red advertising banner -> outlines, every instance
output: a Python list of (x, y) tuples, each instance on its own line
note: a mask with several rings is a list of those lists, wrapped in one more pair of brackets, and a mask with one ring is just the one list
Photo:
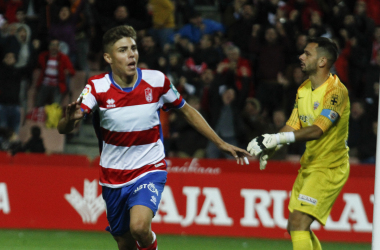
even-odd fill
[[(173, 234), (206, 235), (273, 238), (289, 238), (286, 229), (288, 213), (287, 207), (292, 186), (300, 164), (269, 161), (266, 171), (260, 171), (258, 161), (246, 166), (237, 165), (235, 161), (224, 160), (168, 159), (168, 179), (158, 212), (154, 219), (153, 230), (158, 233)], [(52, 166), (38, 166), (31, 163), (20, 165), (16, 164), (0, 163), (0, 228), (31, 228), (87, 230), (104, 230), (107, 225), (104, 202), (101, 196), (101, 188), (98, 184), (98, 169), (94, 167)], [(375, 169), (373, 165), (351, 166), (350, 177), (334, 206), (325, 228), (316, 223), (311, 226), (321, 240), (357, 242), (371, 242), (374, 178)]]

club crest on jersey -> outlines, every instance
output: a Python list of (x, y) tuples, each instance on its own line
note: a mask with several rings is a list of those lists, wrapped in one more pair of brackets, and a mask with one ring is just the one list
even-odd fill
[(314, 107), (313, 105), (315, 111), (319, 106), (321, 104), (317, 101), (315, 102), (314, 103)]
[(152, 102), (153, 98), (152, 89), (150, 88), (146, 88), (145, 91), (145, 97), (147, 102)]
[(107, 108), (111, 108), (116, 107), (115, 102), (115, 100), (113, 99), (109, 99), (105, 102), (107, 102)]

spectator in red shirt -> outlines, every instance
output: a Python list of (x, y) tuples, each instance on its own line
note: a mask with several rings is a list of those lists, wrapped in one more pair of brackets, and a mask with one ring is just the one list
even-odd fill
[(69, 57), (59, 51), (59, 40), (51, 40), (49, 46), (49, 50), (44, 52), (40, 53), (38, 60), (39, 67), (41, 70), (37, 83), (38, 92), (37, 95), (36, 106), (39, 107), (51, 102), (61, 103), (62, 97), (67, 91), (66, 79), (67, 75), (73, 76), (75, 73), (75, 71)]

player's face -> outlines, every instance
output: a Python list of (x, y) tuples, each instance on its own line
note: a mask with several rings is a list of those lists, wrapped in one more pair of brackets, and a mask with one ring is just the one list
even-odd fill
[(317, 62), (318, 58), (317, 51), (318, 44), (314, 43), (310, 43), (305, 47), (304, 52), (299, 58), (301, 62), (301, 70), (305, 73), (309, 75), (315, 73), (317, 69)]
[(121, 76), (132, 76), (136, 75), (138, 58), (139, 56), (136, 43), (134, 39), (129, 37), (125, 37), (117, 41), (113, 46), (110, 53), (105, 53), (105, 60), (109, 63), (111, 67), (113, 72)]

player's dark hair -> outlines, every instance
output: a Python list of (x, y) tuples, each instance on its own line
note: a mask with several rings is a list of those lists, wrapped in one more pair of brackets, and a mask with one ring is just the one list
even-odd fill
[(317, 51), (318, 53), (321, 52), (325, 53), (327, 58), (329, 67), (330, 67), (334, 64), (338, 57), (338, 49), (336, 43), (332, 40), (328, 38), (322, 37), (314, 37), (310, 38), (310, 36), (307, 41), (308, 45), (310, 43), (314, 43), (318, 44)]
[(125, 37), (129, 37), (135, 40), (136, 40), (136, 32), (132, 26), (125, 25), (121, 25), (110, 29), (103, 35), (103, 48), (104, 52), (108, 51), (107, 49), (111, 44), (111, 46), (119, 40)]

